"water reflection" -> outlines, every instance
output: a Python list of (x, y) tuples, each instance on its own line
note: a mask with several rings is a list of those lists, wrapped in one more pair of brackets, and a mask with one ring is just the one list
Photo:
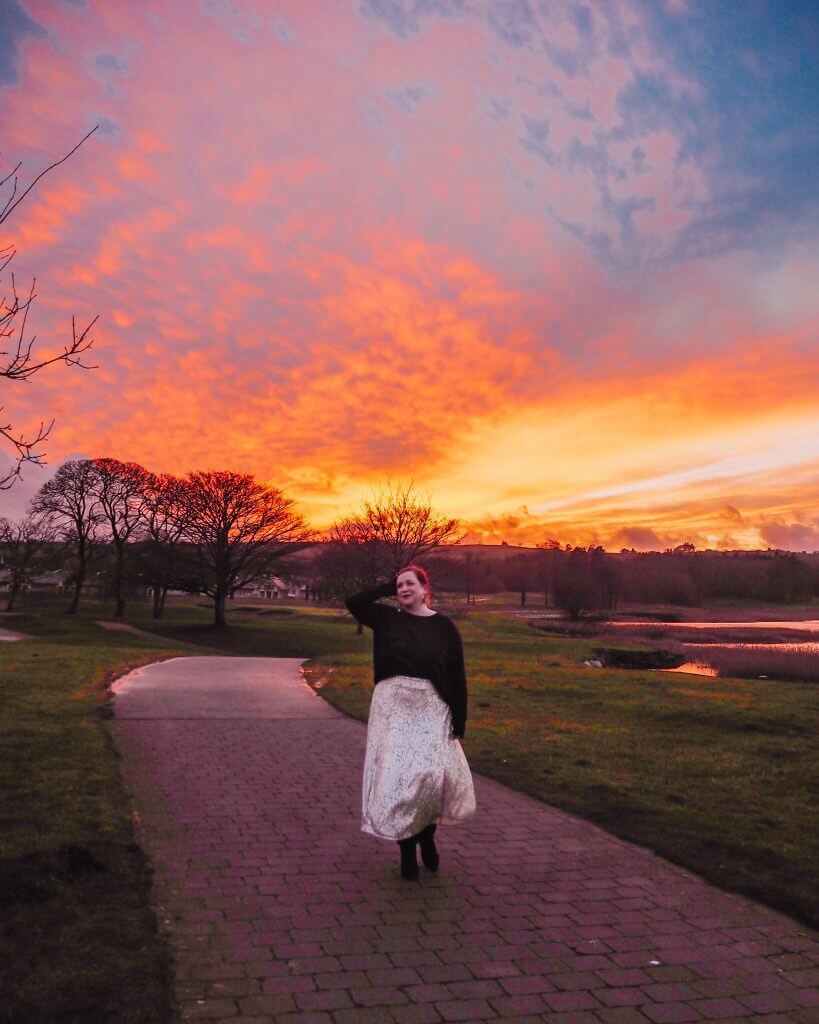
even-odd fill
[(697, 642), (696, 647), (711, 647), (721, 649), (746, 649), (819, 653), (819, 642), (811, 641), (803, 642), (764, 643), (742, 642)]
[(718, 673), (716, 669), (702, 663), (696, 662), (688, 662), (675, 668), (662, 669), (661, 671), (676, 673), (682, 673), (713, 677), (718, 677)]
[(638, 627), (652, 627), (712, 629), (786, 629), (799, 630), (819, 633), (819, 620), (756, 621), (735, 622), (713, 621), (696, 622), (688, 621), (642, 620), (610, 620), (608, 625), (615, 626)]
[[(687, 660), (677, 668), (656, 670), (714, 678), (729, 677), (764, 679), (773, 678), (813, 682), (819, 681), (819, 619), (791, 620), (715, 621), (676, 621), (637, 618), (630, 620), (598, 620), (585, 624), (585, 635), (594, 635), (593, 631), (598, 628), (601, 635), (617, 633), (615, 627), (621, 627), (622, 638), (657, 647)], [(545, 619), (556, 615), (530, 612), (527, 617)]]
[[(748, 678), (765, 678), (781, 675), (785, 678), (815, 680), (819, 675), (819, 665), (816, 661), (819, 650), (819, 640), (786, 639), (798, 629), (803, 637), (819, 634), (819, 619), (778, 621), (758, 620), (748, 622), (681, 622), (637, 620), (609, 622), (610, 626), (623, 626), (647, 642), (671, 641), (673, 650), (690, 659), (677, 668), (661, 670), (710, 677), (737, 675)], [(660, 627), (660, 637), (654, 630)]]

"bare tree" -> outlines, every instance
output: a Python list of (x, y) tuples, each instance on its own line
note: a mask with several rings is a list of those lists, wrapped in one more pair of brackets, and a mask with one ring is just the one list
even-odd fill
[(404, 565), (416, 560), (453, 537), (458, 527), (458, 520), (447, 518), (436, 513), (432, 507), (430, 497), (422, 498), (416, 494), (413, 480), (404, 485), (394, 484), (388, 480), (373, 498), (365, 501), (362, 519), (365, 529), (383, 546), (388, 558), (389, 570), (396, 572)]
[(56, 530), (41, 518), (29, 513), (19, 523), (13, 523), (0, 516), (0, 552), (4, 567), (9, 571), (9, 587), (6, 611), (12, 611), (15, 599), (20, 591), (46, 564), (45, 559), (56, 538)]
[(142, 524), (146, 490), (151, 476), (141, 465), (131, 462), (124, 462), (111, 458), (98, 458), (92, 460), (95, 471), (95, 492), (100, 511), (100, 519), (106, 523), (114, 548), (115, 559), (114, 566), (115, 618), (122, 618), (125, 609), (124, 588), (126, 546), (136, 529)]
[[(99, 317), (94, 318), (84, 329), (79, 330), (72, 316), (72, 337), (60, 352), (42, 358), (35, 355), (34, 348), (36, 337), (27, 335), (29, 313), (36, 296), (36, 278), (32, 283), (30, 289), (21, 296), (18, 292), (14, 273), (10, 272), (10, 291), (0, 297), (0, 378), (16, 382), (25, 382), (41, 370), (57, 362), (89, 369), (93, 367), (83, 361), (83, 355), (94, 345), (89, 333)], [(42, 420), (35, 435), (16, 434), (11, 423), (0, 423), (0, 438), (12, 447), (14, 462), (12, 469), (0, 476), (0, 490), (10, 488), (19, 478), (24, 464), (42, 465), (44, 456), (41, 447), (53, 428), (53, 420), (48, 425)], [(4, 223), (21, 202), (47, 173), (66, 160), (98, 129), (96, 125), (68, 154), (45, 169), (18, 195), (20, 162), (0, 180), (0, 190), (5, 189), (7, 196), (0, 212), (0, 226)], [(7, 270), (16, 253), (13, 245), (3, 244), (0, 248), (0, 274)]]
[(452, 538), (458, 526), (458, 521), (440, 515), (432, 508), (431, 499), (416, 495), (413, 481), (403, 485), (388, 481), (371, 498), (364, 501), (362, 512), (338, 520), (333, 524), (329, 536), (330, 540), (357, 546), (375, 576), (397, 572), (403, 566), (417, 559)]
[(185, 483), (184, 506), (187, 521), (186, 533), (196, 547), (202, 590), (214, 599), (214, 624), (221, 628), (226, 625), (225, 602), (234, 591), (271, 573), (281, 556), (314, 541), (304, 519), (293, 511), (293, 502), (280, 489), (257, 482), (251, 475), (227, 471), (209, 471), (189, 473)]
[(153, 589), (153, 618), (163, 617), (167, 592), (172, 583), (178, 580), (183, 570), (182, 550), (187, 528), (187, 518), (184, 481), (170, 474), (150, 475), (144, 496), (145, 500), (143, 512), (145, 528), (144, 560)]
[(92, 460), (68, 460), (60, 467), (52, 478), (43, 485), (31, 502), (32, 512), (42, 516), (61, 531), (66, 540), (74, 544), (78, 566), (74, 574), (74, 592), (66, 614), (76, 614), (88, 568), (93, 552), (101, 519), (101, 511), (97, 497), (97, 472)]
[(459, 521), (441, 516), (434, 511), (429, 496), (425, 499), (416, 495), (413, 482), (403, 485), (388, 481), (371, 498), (364, 501), (362, 511), (335, 521), (328, 534), (329, 547), (327, 556), (322, 560), (322, 572), (326, 589), (335, 596), (372, 582), (381, 577), (396, 573), (405, 565), (418, 559), (453, 537)]

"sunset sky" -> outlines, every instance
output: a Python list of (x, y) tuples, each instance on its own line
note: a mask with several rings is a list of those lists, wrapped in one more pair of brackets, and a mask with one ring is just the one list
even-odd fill
[(690, 540), (698, 547), (819, 549), (819, 147), (817, 132), (819, 6), (811, 0), (592, 0), (85, 0), (0, 0), (0, 172), (21, 161), (24, 184), (99, 123), (100, 129), (67, 163), (53, 171), (0, 229), (0, 244), (15, 243), (18, 287), (37, 277), (38, 300), (30, 321), (44, 351), (64, 345), (74, 313), (81, 323), (99, 313), (92, 371), (57, 367), (1, 391), (2, 419), (31, 432), (43, 417), (56, 419), (44, 469), (29, 468), (22, 485), (0, 495), (0, 511), (15, 512), (67, 456), (114, 456), (175, 474), (198, 468), (244, 469), (284, 489), (316, 528), (351, 510), (382, 480), (410, 480), (477, 540), (532, 544), (545, 540), (655, 550)]

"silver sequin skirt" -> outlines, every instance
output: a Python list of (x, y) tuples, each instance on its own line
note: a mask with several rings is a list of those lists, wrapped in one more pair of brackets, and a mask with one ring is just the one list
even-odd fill
[(451, 712), (429, 680), (406, 676), (395, 676), (379, 682), (375, 687), (369, 713), (363, 783), (362, 830), (375, 836), (395, 840), (409, 838), (433, 823), (455, 824), (475, 813), (475, 797), (471, 773), (460, 742), (452, 737)]

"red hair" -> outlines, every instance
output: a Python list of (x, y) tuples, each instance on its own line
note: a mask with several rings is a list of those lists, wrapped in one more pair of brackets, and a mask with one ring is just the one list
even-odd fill
[(429, 607), (429, 599), (431, 595), (431, 587), (428, 573), (420, 566), (413, 564), (409, 564), (401, 568), (395, 575), (396, 583), (399, 576), (404, 572), (411, 571), (415, 574), (418, 581), (427, 588), (427, 593), (425, 596), (425, 602)]

